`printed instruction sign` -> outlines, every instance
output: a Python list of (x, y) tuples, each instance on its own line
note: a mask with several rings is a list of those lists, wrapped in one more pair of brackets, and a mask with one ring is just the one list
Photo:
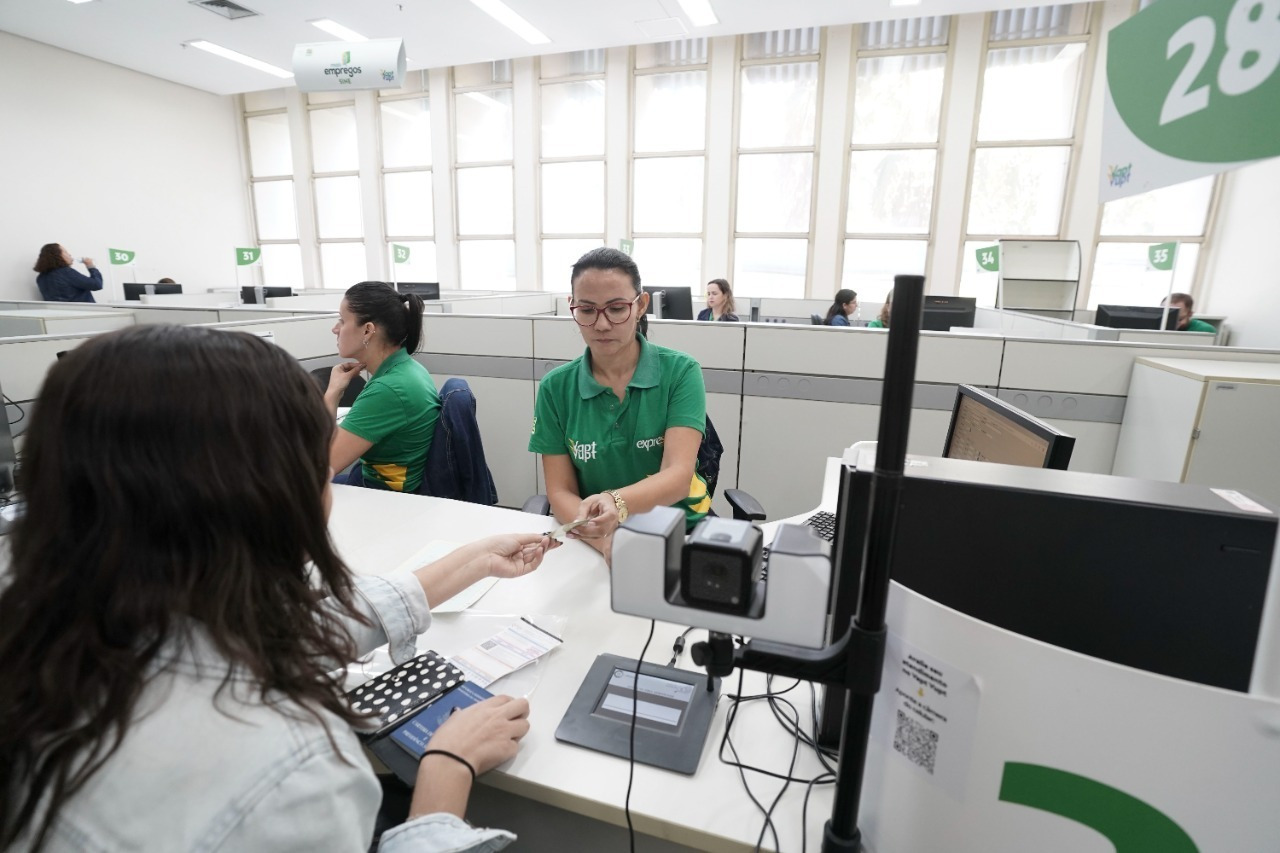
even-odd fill
[(875, 736), (894, 757), (887, 760), (905, 760), (959, 800), (963, 800), (976, 724), (979, 690), (974, 676), (913, 646), (891, 632), (887, 639), (881, 690), (877, 697)]

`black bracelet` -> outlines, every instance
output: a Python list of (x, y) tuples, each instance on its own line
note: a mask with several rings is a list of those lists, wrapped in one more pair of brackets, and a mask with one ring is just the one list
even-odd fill
[(457, 754), (441, 749), (427, 749), (423, 754), (422, 758), (435, 754), (446, 756), (462, 764), (470, 772), (473, 783), (477, 775), (475, 770), (471, 763)]

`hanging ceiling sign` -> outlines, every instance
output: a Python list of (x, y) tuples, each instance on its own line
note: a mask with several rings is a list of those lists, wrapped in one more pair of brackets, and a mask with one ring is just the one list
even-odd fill
[(327, 42), (296, 45), (293, 56), (293, 69), (298, 89), (303, 92), (396, 88), (402, 86), (406, 73), (403, 40), (398, 38), (351, 42)]

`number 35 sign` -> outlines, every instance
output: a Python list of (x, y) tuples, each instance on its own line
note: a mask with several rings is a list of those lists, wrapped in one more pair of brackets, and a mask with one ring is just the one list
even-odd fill
[(1207, 175), (1280, 154), (1280, 0), (1160, 0), (1109, 32), (1107, 50), (1107, 90), (1102, 151), (1101, 201), (1106, 201)]

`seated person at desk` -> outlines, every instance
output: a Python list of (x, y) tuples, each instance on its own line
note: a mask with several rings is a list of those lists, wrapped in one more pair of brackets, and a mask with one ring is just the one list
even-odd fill
[(333, 366), (324, 399), (335, 419), (339, 401), (351, 380), (362, 368), (372, 376), (334, 433), (329, 462), (336, 472), (358, 462), (341, 482), (413, 494), (422, 484), (426, 458), (439, 416), (440, 402), (436, 386), (428, 370), (411, 357), (421, 340), (423, 302), (417, 294), (401, 294), (386, 283), (368, 281), (349, 287), (339, 307), (340, 319), (334, 328), (339, 356), (354, 360)]
[(44, 301), (81, 302), (95, 303), (90, 291), (100, 291), (103, 287), (103, 277), (90, 258), (81, 258), (88, 271), (88, 275), (83, 275), (70, 266), (76, 261), (69, 252), (59, 244), (45, 244), (41, 249), (33, 270), (38, 273), (37, 285)]
[[(1172, 293), (1167, 298), (1168, 304), (1173, 308), (1178, 308), (1178, 321), (1175, 330), (1182, 331), (1217, 333), (1217, 329), (1209, 323), (1194, 318), (1193, 311), (1194, 302), (1192, 297), (1185, 293)], [(1165, 306), (1166, 300), (1162, 300), (1161, 307)]]
[(867, 328), (889, 328), (890, 319), (892, 308), (892, 302), (893, 292), (891, 289), (886, 296), (885, 301), (877, 317), (867, 323)]
[(627, 516), (668, 504), (684, 509), (689, 527), (705, 517), (711, 506), (705, 481), (695, 467), (706, 418), (705, 390), (700, 365), (689, 355), (649, 343), (645, 337), (649, 296), (642, 291), (638, 267), (627, 254), (603, 246), (584, 255), (574, 265), (571, 276), (570, 308), (588, 348), (582, 356), (547, 373), (539, 385), (529, 450), (541, 454), (548, 499), (557, 521), (588, 520), (568, 535), (588, 542), (610, 561), (613, 532)]
[(850, 289), (841, 289), (836, 294), (833, 304), (828, 308), (823, 324), (831, 326), (841, 326), (848, 327), (852, 325), (849, 319), (856, 311), (858, 306), (856, 292)]
[[(483, 577), (516, 577), (536, 570), (552, 543), (540, 535), (498, 535), (465, 546), (411, 574), (355, 577), (333, 549), (326, 526), (332, 500), (328, 456), (333, 423), (310, 376), (282, 349), (253, 335), (187, 326), (141, 325), (92, 338), (52, 366), (35, 407), (21, 477), (29, 510), (12, 531), (12, 568), (0, 595), (0, 720), (1, 849), (103, 850), (367, 850), (382, 794), (355, 732), (365, 718), (346, 702), (340, 666), (386, 642), (396, 663), (414, 656), (416, 637), (431, 625), (430, 602), (442, 602)], [(498, 696), (457, 713), (436, 732), (421, 763), (408, 822), (381, 835), (380, 850), (493, 850), (511, 835), (468, 826), (462, 819), (473, 777), (511, 758), (528, 729), (526, 700)]]
[(738, 322), (731, 288), (726, 279), (714, 279), (708, 283), (706, 301), (708, 306), (698, 314), (696, 319), (700, 321), (715, 321)]

